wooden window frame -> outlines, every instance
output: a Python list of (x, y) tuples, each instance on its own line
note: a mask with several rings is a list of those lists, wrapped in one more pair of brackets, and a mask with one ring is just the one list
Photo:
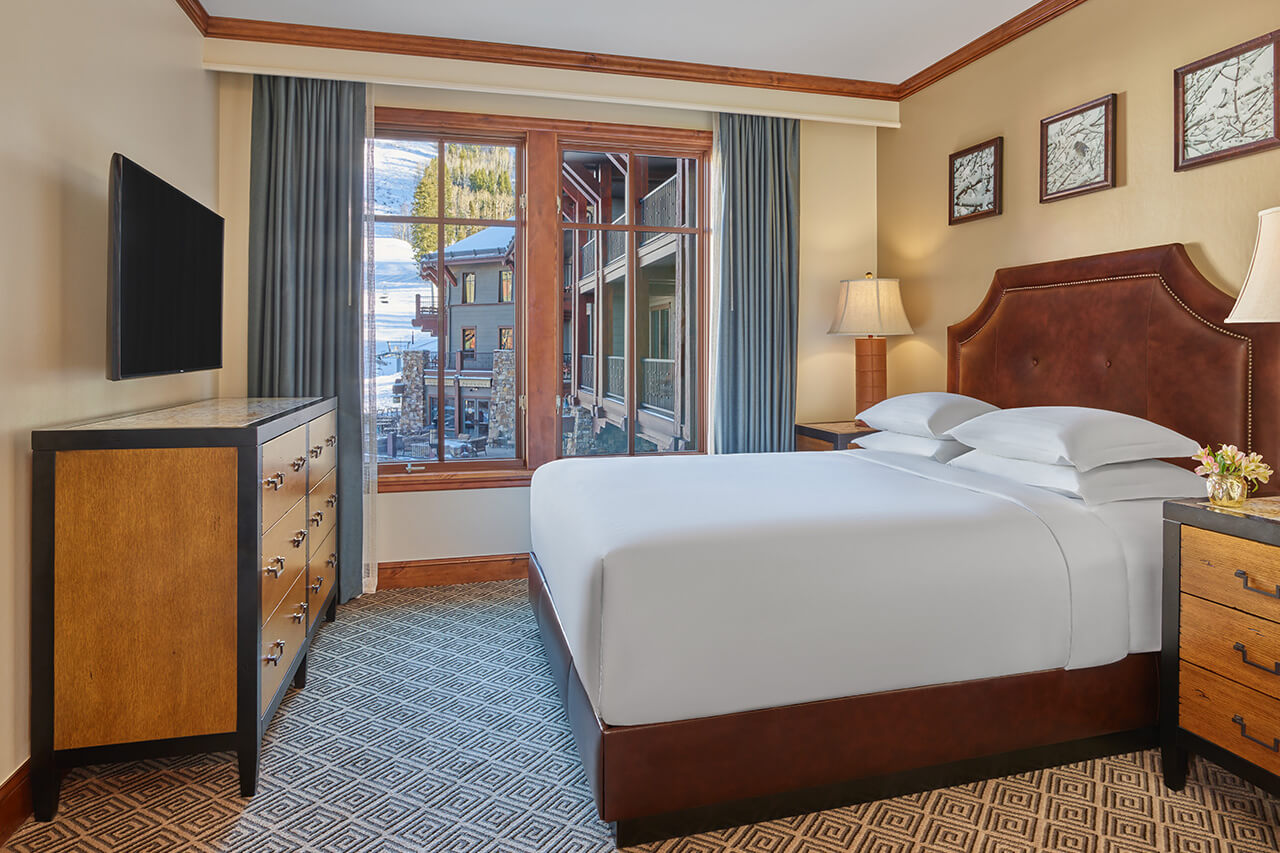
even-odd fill
[(461, 290), (461, 304), (475, 304), (476, 300), (477, 274), (473, 271), (462, 273)]
[[(514, 326), (498, 326), (499, 336), (499, 350), (514, 350)], [(510, 346), (503, 346), (504, 332), (509, 339)]]
[[(400, 462), (380, 464), (378, 492), (401, 492), (526, 486), (539, 465), (560, 457), (561, 433), (558, 400), (561, 388), (562, 312), (561, 225), (559, 207), (561, 158), (564, 150), (617, 150), (648, 156), (696, 158), (699, 162), (697, 223), (698, 317), (697, 365), (698, 387), (698, 450), (680, 453), (705, 453), (707, 434), (707, 400), (709, 256), (709, 164), (712, 135), (710, 131), (397, 108), (375, 108), (375, 138), (433, 138), (451, 142), (515, 145), (519, 162), (517, 181), (516, 246), (517, 269), (513, 271), (517, 400), (522, 400), (516, 459), (423, 462), (413, 471)], [(601, 229), (658, 232), (670, 230), (688, 234), (689, 229), (629, 225)], [(634, 351), (635, 328), (627, 330)], [(628, 380), (633, 386), (635, 370)]]
[(514, 302), (514, 270), (503, 269), (499, 271), (498, 294), (497, 302), (500, 304), (508, 304)]
[[(460, 349), (461, 352), (466, 352), (477, 353), (477, 338), (476, 340), (477, 327), (473, 326), (463, 326), (459, 328), (461, 332)], [(470, 346), (468, 346), (468, 338), (469, 336)]]

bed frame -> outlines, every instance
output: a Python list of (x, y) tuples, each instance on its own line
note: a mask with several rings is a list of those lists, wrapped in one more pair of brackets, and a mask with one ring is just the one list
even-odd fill
[[(582, 685), (536, 555), (531, 555), (529, 595), (601, 820), (614, 823), (617, 843), (622, 846), (851, 804), (1155, 746), (1158, 696), (1157, 653), (1133, 654), (1114, 664), (1081, 670), (1056, 670), (879, 693), (659, 724), (614, 727), (598, 719)], [(1280, 330), (1263, 325), (1222, 325), (1234, 301), (1197, 272), (1181, 243), (998, 271), (982, 304), (971, 316), (948, 329), (948, 389), (1005, 406), (1084, 405), (1140, 415), (1203, 441), (1236, 443), (1280, 459), (1280, 352)]]

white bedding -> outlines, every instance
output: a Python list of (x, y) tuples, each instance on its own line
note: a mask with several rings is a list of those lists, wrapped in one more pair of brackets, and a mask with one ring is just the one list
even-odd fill
[[(846, 452), (565, 460), (542, 466), (533, 478), (531, 496), (531, 539), (587, 694), (600, 718), (613, 726), (654, 723), (924, 685), (1058, 668), (1102, 665), (1158, 646), (1158, 568), (1128, 566), (1127, 559), (1159, 561), (1159, 500), (1098, 514), (1070, 498), (1001, 478), (900, 454), (860, 450)], [(1131, 615), (1131, 583), (1140, 604)]]

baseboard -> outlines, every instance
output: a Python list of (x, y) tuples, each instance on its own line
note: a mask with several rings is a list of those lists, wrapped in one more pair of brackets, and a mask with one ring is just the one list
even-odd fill
[(528, 573), (529, 555), (524, 553), (394, 562), (379, 562), (378, 567), (378, 589), (388, 589), (422, 587), (527, 578)]
[(0, 846), (4, 845), (12, 834), (32, 813), (32, 801), (29, 774), (29, 762), (24, 762), (18, 769), (0, 788)]

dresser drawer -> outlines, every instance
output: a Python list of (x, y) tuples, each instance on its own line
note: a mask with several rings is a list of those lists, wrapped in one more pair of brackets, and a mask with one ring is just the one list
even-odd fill
[(308, 527), (310, 531), (310, 541), (316, 545), (324, 540), (334, 528), (337, 516), (336, 471), (331, 471), (323, 480), (316, 484), (309, 496), (308, 505)]
[(260, 713), (265, 712), (284, 679), (289, 667), (298, 655), (306, 635), (307, 627), (306, 576), (302, 575), (297, 578), (276, 610), (264, 623), (261, 635), (260, 662)]
[(309, 423), (309, 453), (311, 469), (310, 483), (315, 484), (335, 467), (337, 454), (337, 416), (335, 410), (317, 418)]
[(1181, 526), (1181, 590), (1185, 592), (1272, 620), (1280, 622), (1280, 548), (1185, 525)]
[(308, 630), (320, 614), (321, 606), (329, 595), (336, 582), (338, 563), (336, 534), (332, 533), (318, 548), (313, 550), (309, 565), (309, 583), (307, 593), (307, 599), (309, 604), (308, 615)]
[(1280, 773), (1280, 701), (1183, 661), (1180, 666), (1179, 705), (1179, 724), (1181, 728), (1200, 736), (1272, 773)]
[(264, 444), (261, 451), (262, 529), (267, 530), (307, 492), (307, 425), (302, 425)]
[(1280, 624), (1184, 594), (1181, 598), (1180, 653), (1182, 658), (1201, 667), (1280, 699)]
[(264, 621), (271, 615), (297, 579), (304, 574), (308, 555), (307, 541), (311, 537), (307, 530), (307, 501), (299, 500), (281, 519), (262, 536), (260, 589), (261, 593), (261, 613)]

